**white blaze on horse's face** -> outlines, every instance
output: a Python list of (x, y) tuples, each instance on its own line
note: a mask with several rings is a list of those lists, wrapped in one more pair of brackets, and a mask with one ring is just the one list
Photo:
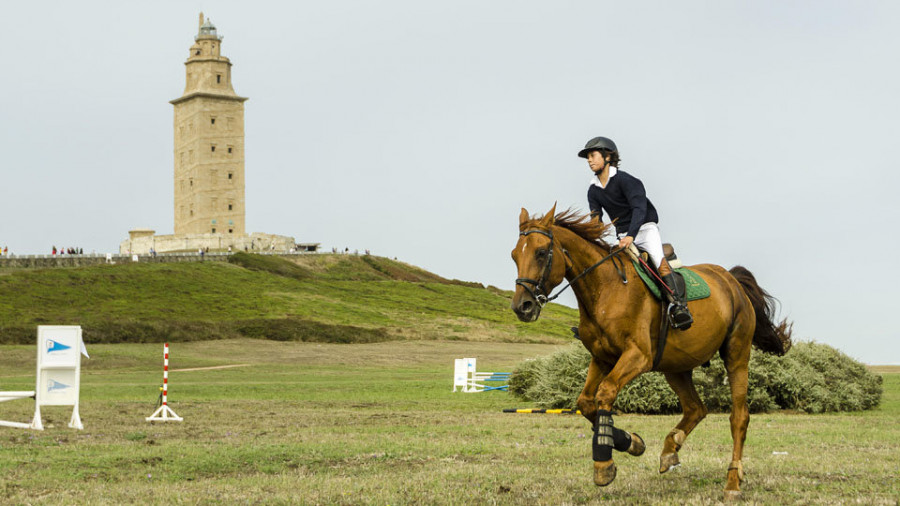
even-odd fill
[(534, 321), (538, 318), (542, 304), (546, 303), (550, 291), (564, 275), (564, 261), (559, 279), (554, 280), (554, 272), (561, 265), (552, 263), (553, 235), (551, 229), (555, 215), (555, 205), (541, 218), (533, 220), (527, 210), (522, 208), (519, 217), (519, 238), (511, 254), (517, 266), (518, 275), (511, 307), (521, 321)]
[(547, 297), (551, 288), (556, 284), (552, 282), (552, 270), (556, 270), (557, 265), (550, 265), (550, 250), (554, 245), (546, 235), (520, 235), (519, 241), (510, 254), (517, 266), (518, 276), (511, 306), (519, 319), (524, 322), (533, 322), (539, 318), (541, 310), (541, 303), (535, 298), (539, 296)]

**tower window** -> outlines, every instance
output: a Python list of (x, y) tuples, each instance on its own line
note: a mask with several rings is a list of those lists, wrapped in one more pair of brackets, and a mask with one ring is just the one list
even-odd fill
[(211, 231), (212, 233), (216, 233), (216, 228), (212, 228)]
[(228, 211), (233, 210), (233, 206), (232, 204), (228, 204), (228, 210), (230, 210)]
[(228, 229), (228, 233), (233, 233), (233, 229)]
[(232, 146), (228, 146), (227, 150), (228, 154), (232, 154), (233, 152), (233, 148)]
[(228, 179), (231, 180), (233, 179), (233, 174), (234, 173), (230, 172), (228, 174)]
[(211, 117), (211, 125), (215, 125), (216, 121), (216, 118), (215, 117)]
[(222, 78), (221, 74), (217, 74), (216, 79), (217, 79), (217, 83), (221, 83), (221, 76)]
[(215, 152), (216, 148), (216, 146), (215, 145), (211, 145), (211, 152)]
[(193, 187), (193, 179), (190, 179), (189, 182), (190, 187)]

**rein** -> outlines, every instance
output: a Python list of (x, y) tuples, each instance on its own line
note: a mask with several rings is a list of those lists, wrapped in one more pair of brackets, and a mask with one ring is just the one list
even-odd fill
[[(623, 283), (627, 284), (623, 261), (617, 255), (624, 250), (620, 248), (615, 248), (606, 256), (577, 275), (554, 295), (546, 295), (547, 291), (544, 286), (552, 270), (554, 238), (551, 230), (532, 229), (520, 232), (519, 236), (526, 236), (533, 233), (537, 233), (547, 236), (550, 240), (550, 246), (547, 259), (540, 280), (536, 280), (528, 278), (516, 278), (516, 285), (522, 286), (538, 303), (541, 307), (558, 297), (573, 284), (611, 258), (613, 264)], [(567, 250), (562, 248), (563, 253), (571, 259)], [(566, 267), (567, 273), (570, 268)]]

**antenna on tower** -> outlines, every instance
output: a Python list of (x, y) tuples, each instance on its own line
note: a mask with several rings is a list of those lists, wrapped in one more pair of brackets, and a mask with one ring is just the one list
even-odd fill
[(199, 16), (198, 31), (200, 27), (201, 28), (204, 22), (204, 17), (202, 12), (199, 13)]

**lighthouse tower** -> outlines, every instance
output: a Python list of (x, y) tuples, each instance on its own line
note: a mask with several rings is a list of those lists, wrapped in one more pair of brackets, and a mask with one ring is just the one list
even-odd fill
[(316, 251), (318, 243), (296, 243), (294, 237), (257, 232), (246, 233), (245, 217), (244, 103), (248, 98), (236, 95), (232, 85), (231, 62), (221, 52), (222, 37), (218, 36), (216, 27), (200, 13), (198, 32), (185, 64), (186, 80), (183, 96), (170, 101), (174, 108), (174, 235), (156, 235), (154, 229), (138, 228), (129, 231), (129, 238), (119, 244), (120, 253), (132, 254), (196, 252), (200, 249), (212, 251), (228, 251), (269, 252)]
[(186, 61), (186, 84), (182, 96), (170, 101), (174, 108), (174, 235), (217, 234), (234, 237), (245, 234), (244, 122), (244, 102), (247, 98), (236, 95), (232, 85), (231, 63), (227, 57), (221, 56), (222, 37), (217, 35), (216, 27), (200, 13), (199, 30)]

